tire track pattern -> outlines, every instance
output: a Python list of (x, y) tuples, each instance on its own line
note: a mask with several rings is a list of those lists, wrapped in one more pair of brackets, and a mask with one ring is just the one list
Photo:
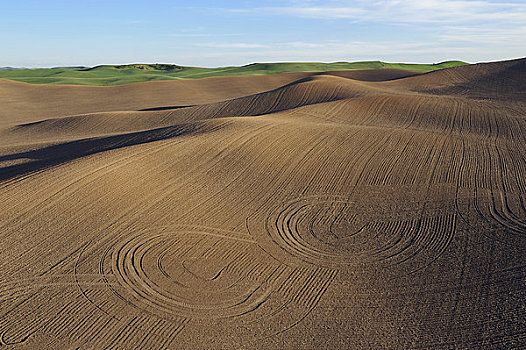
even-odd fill
[[(182, 324), (190, 332), (201, 329), (203, 323), (213, 322), (214, 326), (223, 325), (225, 333), (230, 333), (241, 346), (247, 339), (271, 337), (297, 325), (314, 309), (337, 275), (337, 270), (320, 267), (293, 267), (285, 265), (261, 252), (255, 241), (247, 234), (203, 226), (179, 225), (129, 232), (83, 252), (79, 258), (77, 273), (81, 276), (87, 272), (98, 273), (103, 281), (108, 275), (105, 289), (93, 288), (79, 284), (86, 301), (110, 317), (120, 320), (127, 314), (161, 320), (171, 325)], [(185, 338), (185, 330), (180, 337)], [(241, 317), (244, 321), (239, 323)]]
[(419, 215), (418, 210), (411, 216), (411, 209), (407, 208), (407, 216), (396, 220), (388, 215), (391, 210), (386, 210), (387, 201), (371, 203), (365, 208), (358, 203), (343, 197), (322, 195), (296, 199), (279, 206), (266, 218), (265, 227), (268, 236), (274, 244), (274, 250), (279, 249), (304, 261), (314, 265), (336, 268), (369, 265), (379, 265), (386, 267), (407, 264), (414, 270), (423, 268), (434, 261), (444, 253), (452, 239), (455, 229), (456, 218), (454, 214), (448, 215)]

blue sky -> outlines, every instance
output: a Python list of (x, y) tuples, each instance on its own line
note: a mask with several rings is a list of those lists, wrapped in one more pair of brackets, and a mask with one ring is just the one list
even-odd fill
[(0, 66), (47, 67), (51, 66), (113, 64), (140, 62), (157, 62), (210, 67), (274, 61), (338, 61), (381, 60), (392, 62), (414, 62), (429, 63), (452, 59), (476, 62), (526, 57), (526, 0), (304, 0), (259, 1), (245, 0), (216, 1), (198, 0), (191, 1), (85, 0), (66, 1), (60, 0), (0, 0)]

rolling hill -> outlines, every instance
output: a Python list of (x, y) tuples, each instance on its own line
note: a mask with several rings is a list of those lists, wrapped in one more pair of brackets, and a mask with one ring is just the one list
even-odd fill
[(238, 67), (207, 68), (193, 67), (186, 67), (169, 64), (140, 64), (118, 65), (103, 65), (89, 68), (83, 67), (61, 67), (45, 69), (20, 69), (0, 70), (0, 78), (36, 84), (67, 84), (105, 86), (112, 85), (118, 85), (148, 81), (209, 78), (207, 77), (265, 75), (289, 72), (314, 72), (375, 69), (400, 69), (418, 72), (426, 72), (456, 66), (467, 65), (467, 63), (459, 61), (450, 61), (434, 64), (418, 64), (388, 63), (377, 61), (363, 62), (309, 63), (256, 63)]
[(290, 72), (281, 74), (151, 82), (107, 87), (39, 85), (0, 80), (0, 347), (25, 349), (60, 348), (123, 348), (177, 349), (181, 348), (330, 349), (495, 349), (526, 347), (526, 102), (524, 86), (526, 59), (455, 67), (424, 73), (394, 69), (343, 71), (336, 66), (325, 72)]

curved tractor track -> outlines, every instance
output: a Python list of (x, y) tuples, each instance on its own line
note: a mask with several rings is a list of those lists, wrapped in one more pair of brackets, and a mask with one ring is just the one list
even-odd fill
[(187, 81), (164, 81), (109, 87), (49, 86), (0, 81), (0, 345), (0, 349), (138, 348), (159, 349), (311, 349), (315, 348), (386, 349), (493, 349), (526, 347), (526, 98), (526, 59), (453, 68), (425, 74), (388, 70), (352, 72), (296, 73), (256, 77), (226, 77)]

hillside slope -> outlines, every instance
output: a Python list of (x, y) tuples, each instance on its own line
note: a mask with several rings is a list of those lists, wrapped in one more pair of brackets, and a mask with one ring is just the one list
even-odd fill
[(349, 70), (386, 69), (395, 69), (425, 72), (457, 66), (467, 65), (467, 63), (459, 61), (450, 61), (434, 64), (418, 64), (388, 63), (377, 61), (368, 61), (366, 62), (346, 62), (324, 63), (308, 62), (286, 63), (256, 63), (238, 67), (203, 68), (199, 67), (187, 67), (168, 64), (141, 64), (119, 65), (102, 65), (88, 68), (84, 67), (62, 67), (47, 69), (32, 69), (0, 70), (0, 78), (8, 79), (35, 84), (65, 84), (105, 86), (126, 84), (146, 81), (165, 80), (196, 79), (224, 76), (242, 76), (269, 75), (290, 72), (317, 72)]
[(261, 77), (235, 77), (175, 82), (155, 82), (113, 87), (38, 86), (4, 81), (0, 83), (5, 101), (0, 141), (0, 346), (29, 349), (54, 348), (274, 348), (475, 349), (522, 348), (526, 345), (526, 175), (526, 102), (523, 97), (524, 60), (453, 68), (421, 75), (397, 76), (400, 72), (322, 73), (291, 73)]

